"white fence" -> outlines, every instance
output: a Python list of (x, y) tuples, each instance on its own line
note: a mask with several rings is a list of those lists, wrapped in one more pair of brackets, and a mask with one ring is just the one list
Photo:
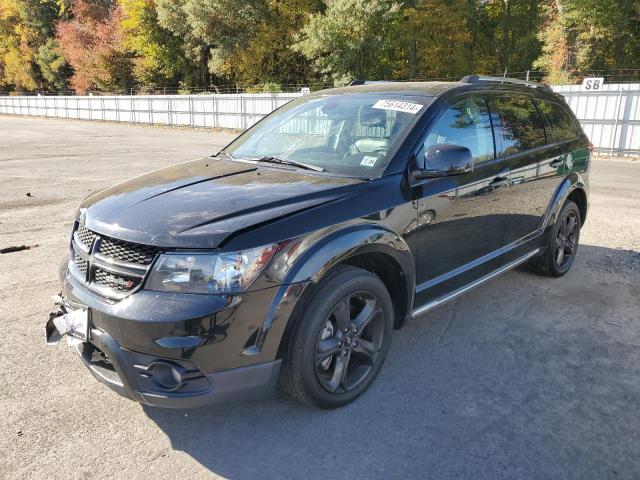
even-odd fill
[(194, 95), (75, 96), (0, 96), (0, 113), (76, 119), (203, 127), (246, 129), (267, 114), (302, 94), (300, 93), (275, 93), (273, 94), (218, 94)]
[(552, 87), (556, 92), (562, 94), (580, 122), (583, 128), (598, 152), (611, 155), (640, 156), (640, 83), (632, 84), (605, 84), (600, 91), (585, 91), (578, 85)]
[[(301, 93), (234, 94), (121, 96), (0, 96), (0, 113), (78, 119), (116, 121), (138, 123), (245, 129), (270, 112), (293, 99), (299, 97)], [(597, 91), (585, 91), (578, 85), (553, 87), (555, 91), (564, 96), (576, 115), (598, 152), (614, 155), (640, 156), (640, 84), (610, 84)]]

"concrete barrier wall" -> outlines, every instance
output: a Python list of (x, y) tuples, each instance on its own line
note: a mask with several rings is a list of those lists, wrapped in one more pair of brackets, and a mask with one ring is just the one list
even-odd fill
[[(303, 94), (295, 93), (175, 95), (95, 96), (0, 96), (0, 113), (92, 120), (120, 121), (136, 123), (245, 129), (275, 109)], [(640, 84), (605, 84), (600, 91), (584, 91), (580, 85), (554, 86), (554, 90), (563, 95), (576, 115), (598, 152), (614, 155), (640, 156)]]

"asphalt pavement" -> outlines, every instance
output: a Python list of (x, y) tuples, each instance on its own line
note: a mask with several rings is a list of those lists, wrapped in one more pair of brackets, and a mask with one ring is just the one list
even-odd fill
[(537, 277), (521, 267), (416, 320), (394, 334), (392, 350), (373, 388), (353, 404), (335, 411), (312, 410), (280, 395), (273, 400), (182, 411), (148, 408), (124, 399), (96, 381), (67, 346), (46, 347), (43, 340), (43, 323), (52, 306), (49, 296), (58, 292), (57, 265), (66, 250), (76, 205), (88, 193), (144, 172), (212, 153), (233, 138), (232, 133), (32, 118), (0, 116), (0, 248), (27, 247), (0, 257), (0, 478), (223, 478), (238, 479), (304, 478), (465, 479), (640, 479), (640, 161), (597, 160), (593, 161), (591, 206), (573, 271), (560, 280)]

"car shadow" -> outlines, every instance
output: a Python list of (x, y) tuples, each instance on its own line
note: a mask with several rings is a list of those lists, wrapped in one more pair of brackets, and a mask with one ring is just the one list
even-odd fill
[(632, 436), (640, 414), (639, 354), (640, 334), (640, 252), (582, 245), (573, 268), (562, 280), (537, 277), (521, 267), (460, 298), (415, 320), (394, 335), (393, 345), (385, 366), (369, 391), (352, 404), (332, 412), (308, 408), (282, 396), (264, 402), (223, 405), (193, 410), (166, 410), (144, 406), (144, 411), (170, 439), (173, 448), (185, 452), (211, 472), (229, 478), (603, 478), (640, 471), (640, 447)]

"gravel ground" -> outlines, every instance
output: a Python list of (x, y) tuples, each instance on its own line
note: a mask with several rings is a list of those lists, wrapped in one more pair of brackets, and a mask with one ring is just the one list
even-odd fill
[(577, 479), (640, 478), (640, 162), (599, 160), (593, 161), (591, 208), (574, 268), (564, 279), (539, 278), (520, 268), (414, 321), (395, 335), (388, 361), (370, 391), (354, 404), (336, 411), (311, 410), (282, 397), (258, 404), (241, 404), (187, 411), (151, 409), (122, 398), (94, 380), (67, 346), (45, 347), (42, 324), (52, 305), (48, 296), (57, 292), (56, 269), (66, 247), (75, 207), (86, 193), (143, 172), (213, 152), (233, 137), (228, 133), (0, 116), (0, 248), (16, 245), (34, 246), (29, 250), (0, 255), (0, 297), (2, 308), (0, 366), (0, 477), (7, 478), (370, 478)]

